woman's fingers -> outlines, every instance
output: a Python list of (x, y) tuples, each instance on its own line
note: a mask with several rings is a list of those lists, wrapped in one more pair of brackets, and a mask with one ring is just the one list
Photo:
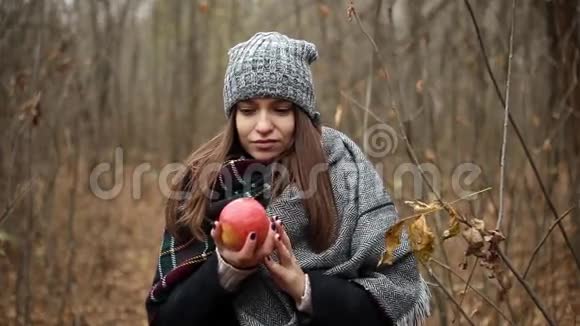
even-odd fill
[(278, 234), (279, 233), (280, 234), (280, 238), (281, 240), (284, 244), (292, 256), (293, 254), (293, 252), (291, 242), (286, 232), (285, 228), (280, 219), (278, 219), (276, 223), (277, 223)]
[[(266, 266), (277, 266), (279, 272), (281, 268), (287, 267), (293, 264), (296, 260), (293, 253), (290, 240), (280, 219), (272, 219), (271, 226), (264, 242), (259, 248), (257, 245), (257, 236), (256, 232), (251, 232), (246, 239), (243, 246), (240, 251), (233, 253), (236, 257), (236, 261), (241, 265), (256, 265), (252, 262), (256, 263), (263, 260)], [(211, 236), (214, 240), (216, 246), (221, 252), (229, 255), (230, 250), (225, 248), (221, 239), (222, 229), (221, 224), (216, 221), (211, 231)], [(275, 249), (278, 253), (279, 263), (266, 259)]]
[(255, 255), (256, 250), (257, 236), (256, 232), (250, 232), (247, 237), (243, 247), (242, 248), (239, 253), (240, 257), (246, 262), (249, 262), (253, 260)]
[(294, 262), (294, 256), (283, 242), (283, 241), (280, 234), (276, 234), (276, 249), (278, 253), (278, 256), (280, 260), (280, 263), (285, 266), (288, 266)]
[(269, 255), (267, 256), (266, 256), (264, 260), (264, 264), (270, 273), (271, 273), (278, 277), (282, 276), (285, 270), (285, 268), (277, 262), (275, 261)]
[(268, 255), (270, 255), (274, 249), (275, 245), (275, 236), (277, 232), (277, 226), (275, 222), (271, 222), (270, 228), (264, 242), (258, 250), (258, 251), (257, 255), (259, 260), (261, 260)]

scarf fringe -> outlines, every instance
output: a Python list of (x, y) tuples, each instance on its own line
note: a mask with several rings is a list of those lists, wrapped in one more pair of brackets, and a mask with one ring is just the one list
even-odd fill
[(397, 326), (411, 326), (424, 325), (427, 318), (431, 315), (430, 306), (430, 301), (431, 295), (430, 291), (426, 282), (421, 278), (421, 287), (420, 291), (419, 296), (416, 303), (414, 307), (399, 319), (396, 323)]

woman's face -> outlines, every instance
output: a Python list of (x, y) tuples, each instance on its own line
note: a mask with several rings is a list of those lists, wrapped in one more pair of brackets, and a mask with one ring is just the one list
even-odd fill
[(240, 142), (246, 152), (256, 159), (261, 160), (269, 160), (274, 159), (291, 146), (293, 142), (293, 138), (295, 127), (295, 115), (293, 106), (291, 102), (279, 99), (269, 98), (257, 98), (239, 102), (235, 112), (236, 126)]

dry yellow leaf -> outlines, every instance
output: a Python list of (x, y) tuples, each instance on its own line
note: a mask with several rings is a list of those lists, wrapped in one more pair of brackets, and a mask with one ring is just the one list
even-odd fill
[(449, 225), (448, 229), (443, 232), (443, 237), (442, 235), (443, 240), (450, 239), (448, 238), (454, 237), (459, 234), (460, 230), (459, 216), (458, 215), (454, 208), (448, 205), (446, 207), (446, 211), (448, 212), (449, 216)]
[(427, 263), (432, 255), (434, 248), (434, 234), (429, 228), (426, 222), (425, 216), (421, 214), (421, 216), (414, 220), (409, 226), (409, 236), (413, 250), (415, 254), (422, 262)]
[(411, 201), (405, 201), (405, 205), (406, 204), (413, 208), (413, 210), (417, 213), (424, 213), (436, 210), (440, 208), (441, 207), (439, 203), (437, 202), (433, 202), (428, 204), (418, 200), (415, 200)]
[(393, 262), (394, 257), (393, 254), (394, 250), (401, 244), (400, 239), (401, 234), (404, 226), (405, 225), (404, 221), (401, 221), (390, 227), (385, 234), (385, 250), (378, 264), (379, 266), (384, 264), (391, 265)]
[(483, 244), (483, 238), (481, 234), (477, 229), (472, 227), (465, 230), (462, 234), (463, 236), (470, 246), (477, 247), (481, 247)]
[(471, 221), (471, 225), (478, 231), (483, 233), (485, 230), (485, 224), (483, 220), (475, 218), (474, 217)]
[(462, 232), (462, 235), (468, 244), (467, 250), (465, 256), (474, 255), (478, 257), (482, 255), (482, 249), (484, 246), (484, 241), (482, 233), (475, 227), (470, 227)]
[(449, 227), (443, 233), (442, 239), (445, 240), (454, 237), (460, 233), (460, 224), (457, 218), (451, 217), (449, 221)]

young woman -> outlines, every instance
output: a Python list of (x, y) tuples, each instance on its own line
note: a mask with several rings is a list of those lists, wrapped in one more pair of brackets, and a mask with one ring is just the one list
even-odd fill
[[(230, 49), (224, 85), (224, 101), (227, 124), (220, 133), (193, 153), (187, 161), (187, 168), (178, 176), (166, 208), (166, 225), (156, 274), (146, 304), (150, 325), (334, 325), (412, 325), (420, 323), (429, 315), (429, 290), (418, 272), (415, 260), (404, 235), (393, 265), (377, 268), (377, 263), (384, 249), (384, 233), (397, 220), (397, 212), (379, 176), (358, 146), (343, 133), (321, 125), (315, 102), (310, 65), (317, 57), (316, 47), (311, 43), (271, 32), (258, 34)], [(264, 206), (272, 222), (265, 242), (258, 244), (255, 232), (251, 232), (240, 251), (226, 249), (221, 240), (222, 227), (217, 219), (222, 208), (235, 198), (252, 196)]]

